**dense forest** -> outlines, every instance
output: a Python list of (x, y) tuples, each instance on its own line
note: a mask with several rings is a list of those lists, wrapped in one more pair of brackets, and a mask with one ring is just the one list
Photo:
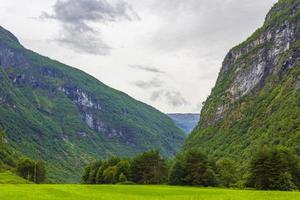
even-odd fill
[(211, 186), (245, 188), (252, 188), (264, 190), (294, 190), (300, 188), (300, 158), (293, 152), (285, 147), (277, 146), (275, 147), (264, 147), (253, 155), (249, 161), (246, 173), (242, 172), (238, 170), (237, 162), (231, 158), (222, 158), (217, 160), (209, 157), (197, 149), (193, 149), (179, 154), (174, 159), (170, 160), (165, 159), (160, 155), (158, 151), (149, 151), (130, 159), (128, 158), (124, 159), (113, 157), (107, 160), (100, 160), (89, 164), (85, 169), (82, 179), (84, 183), (89, 184), (160, 184), (181, 185), (202, 186), (206, 187)]

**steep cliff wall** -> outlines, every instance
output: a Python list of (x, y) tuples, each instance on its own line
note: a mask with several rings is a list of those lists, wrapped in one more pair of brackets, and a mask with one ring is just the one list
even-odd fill
[(226, 156), (232, 156), (238, 158), (246, 158), (254, 151), (264, 145), (284, 145), (293, 148), (300, 153), (300, 39), (300, 0), (280, 0), (271, 10), (268, 14), (263, 27), (259, 29), (250, 37), (246, 41), (230, 50), (225, 58), (216, 83), (201, 112), (201, 121), (189, 137), (184, 145), (184, 149), (193, 148), (200, 148), (210, 154), (217, 157)]

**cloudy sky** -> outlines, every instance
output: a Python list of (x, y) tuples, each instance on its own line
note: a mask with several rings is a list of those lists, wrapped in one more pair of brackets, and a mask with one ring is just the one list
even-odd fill
[(207, 98), (216, 80), (223, 59), (229, 49), (243, 41), (262, 24), (266, 13), (277, 0), (32, 0), (28, 1), (20, 0), (0, 0), (0, 25), (14, 33), (24, 46), (47, 56), (85, 71), (111, 87), (124, 91), (133, 97), (149, 104), (164, 112), (199, 112), (203, 101)]

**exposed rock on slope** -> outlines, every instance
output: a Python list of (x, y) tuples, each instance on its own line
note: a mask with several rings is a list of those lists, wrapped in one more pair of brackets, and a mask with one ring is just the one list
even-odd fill
[(11, 147), (20, 152), (35, 159), (42, 159), (47, 161), (50, 179), (56, 181), (79, 181), (82, 167), (91, 159), (114, 155), (123, 156), (130, 156), (149, 149), (159, 149), (164, 156), (173, 155), (180, 148), (185, 136), (167, 116), (157, 110), (105, 85), (96, 79), (81, 71), (45, 57), (26, 49), (19, 43), (18, 39), (5, 29), (0, 26), (0, 128), (4, 128), (8, 134), (8, 142)]
[(207, 100), (201, 112), (201, 121), (187, 140), (184, 146), (185, 149), (197, 147), (217, 157), (228, 155), (240, 158), (246, 158), (252, 152), (263, 145), (284, 145), (293, 148), (300, 154), (300, 92), (299, 88), (300, 72), (300, 0), (280, 0), (270, 11), (262, 28), (258, 29), (253, 35), (244, 42), (230, 50), (225, 59), (215, 86)]

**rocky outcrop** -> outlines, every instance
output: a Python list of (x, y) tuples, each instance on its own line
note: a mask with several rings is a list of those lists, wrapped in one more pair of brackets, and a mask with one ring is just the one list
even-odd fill
[[(279, 59), (278, 55), (279, 55), (289, 50), (292, 43), (296, 42), (296, 28), (295, 24), (286, 21), (278, 27), (275, 28), (273, 27), (260, 34), (258, 38), (250, 42), (246, 45), (240, 48), (233, 49), (227, 56), (224, 62), (221, 72), (222, 73), (226, 72), (231, 67), (235, 67), (234, 72), (234, 78), (231, 82), (231, 85), (228, 90), (233, 98), (238, 99), (248, 94), (257, 86), (263, 86), (265, 77), (269, 76), (274, 73), (278, 73), (279, 71), (283, 71), (283, 69), (276, 69)], [(251, 63), (247, 63), (249, 59), (245, 60), (240, 58), (252, 52), (250, 51), (256, 51), (256, 53), (252, 54)], [(294, 63), (296, 60), (291, 60), (287, 63)], [(292, 66), (282, 66), (286, 69)]]
[[(195, 148), (199, 148), (216, 157), (229, 156), (246, 160), (250, 153), (261, 147), (261, 145), (279, 145), (287, 146), (300, 153), (299, 145), (300, 113), (300, 97), (299, 93), (300, 61), (300, 0), (288, 1), (280, 0), (270, 11), (263, 26), (244, 42), (237, 46), (231, 49), (225, 58), (216, 83), (201, 112), (201, 120), (198, 125), (186, 141), (183, 149)], [(244, 167), (244, 162), (240, 164)]]

